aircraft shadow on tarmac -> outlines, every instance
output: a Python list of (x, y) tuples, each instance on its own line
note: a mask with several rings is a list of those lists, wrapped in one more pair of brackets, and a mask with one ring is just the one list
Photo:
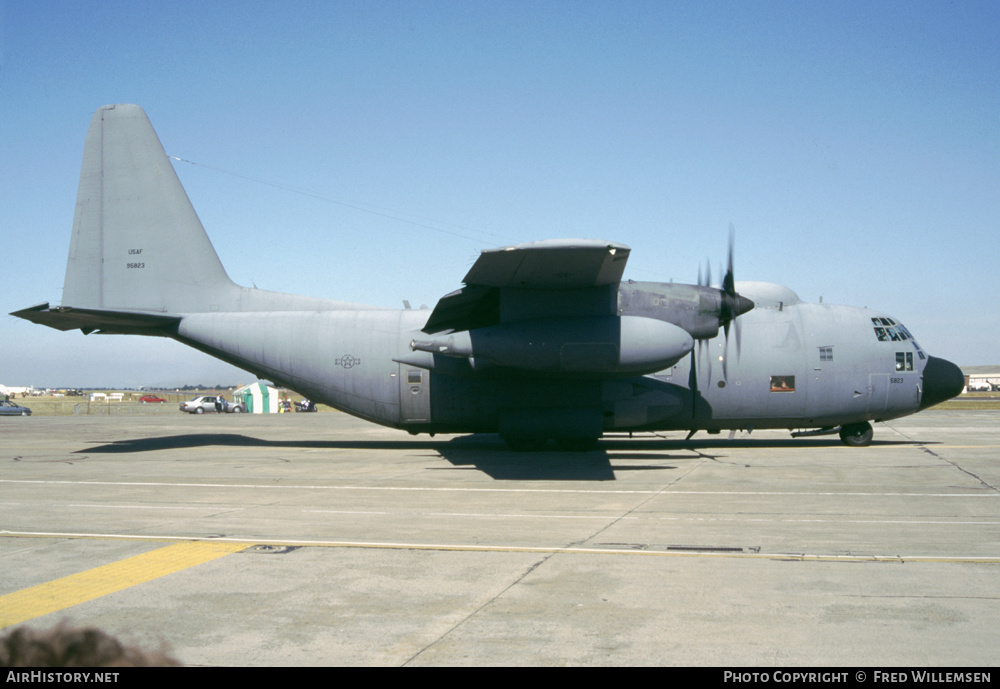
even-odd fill
[[(419, 450), (436, 452), (454, 468), (479, 470), (497, 480), (540, 480), (603, 481), (616, 480), (615, 472), (631, 471), (674, 470), (677, 462), (688, 462), (694, 459), (726, 460), (725, 450), (744, 448), (765, 449), (791, 448), (798, 449), (842, 447), (845, 452), (858, 452), (864, 449), (844, 448), (836, 438), (733, 439), (721, 438), (684, 439), (610, 437), (602, 440), (594, 451), (570, 452), (553, 449), (535, 452), (516, 452), (508, 450), (498, 436), (490, 434), (472, 434), (444, 440), (426, 439), (372, 440), (266, 440), (240, 434), (219, 433), (200, 433), (122, 440), (78, 450), (76, 454), (122, 454), (203, 448), (213, 446), (259, 448), (385, 450), (410, 451)], [(893, 445), (913, 445), (912, 440), (873, 441), (872, 446)]]

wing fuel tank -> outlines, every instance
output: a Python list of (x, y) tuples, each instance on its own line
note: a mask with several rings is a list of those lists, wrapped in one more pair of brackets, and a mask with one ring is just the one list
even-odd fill
[(525, 321), (473, 329), (410, 342), (410, 349), (448, 356), (484, 360), (500, 366), (540, 373), (594, 377), (605, 377), (651, 373), (673, 365), (691, 351), (694, 340), (684, 329), (666, 322), (637, 316), (611, 316)]

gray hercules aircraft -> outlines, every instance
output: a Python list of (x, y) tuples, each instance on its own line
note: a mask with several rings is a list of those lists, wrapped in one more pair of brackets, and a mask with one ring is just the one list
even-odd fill
[[(784, 428), (812, 433), (838, 433), (846, 445), (865, 446), (873, 439), (870, 422), (912, 414), (960, 393), (963, 376), (955, 364), (926, 354), (902, 323), (882, 312), (844, 306), (803, 303), (790, 289), (770, 283), (733, 281), (732, 250), (722, 286), (621, 281), (630, 248), (608, 241), (570, 239), (542, 241), (484, 251), (464, 278), (464, 287), (441, 298), (432, 311), (388, 309), (240, 287), (229, 279), (143, 110), (135, 105), (111, 105), (96, 111), (87, 134), (61, 306), (37, 305), (12, 314), (60, 330), (169, 337), (352, 415), (412, 433), (499, 433), (513, 449), (537, 449), (553, 438), (564, 449), (589, 449), (605, 432)], [(730, 325), (736, 337), (730, 356)]]

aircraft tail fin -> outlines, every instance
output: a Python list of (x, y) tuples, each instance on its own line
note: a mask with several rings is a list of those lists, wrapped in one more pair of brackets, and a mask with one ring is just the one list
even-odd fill
[(62, 300), (63, 307), (104, 311), (174, 314), (221, 310), (238, 298), (240, 288), (229, 279), (170, 162), (144, 111), (139, 106), (119, 104), (101, 107), (93, 117), (86, 140)]

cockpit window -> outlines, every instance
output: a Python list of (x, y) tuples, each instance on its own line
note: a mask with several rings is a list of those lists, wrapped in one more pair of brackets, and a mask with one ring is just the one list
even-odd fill
[(878, 341), (883, 342), (900, 342), (913, 338), (902, 324), (898, 324), (890, 318), (878, 317), (872, 317), (873, 329)]
[[(925, 360), (926, 356), (919, 345), (910, 332), (903, 324), (895, 322), (893, 319), (884, 317), (871, 317), (873, 328), (876, 338), (880, 342), (898, 342), (911, 341), (919, 360)], [(901, 363), (899, 358), (903, 354), (897, 353), (897, 370), (913, 370), (912, 363), (913, 359), (912, 354), (906, 354)]]

